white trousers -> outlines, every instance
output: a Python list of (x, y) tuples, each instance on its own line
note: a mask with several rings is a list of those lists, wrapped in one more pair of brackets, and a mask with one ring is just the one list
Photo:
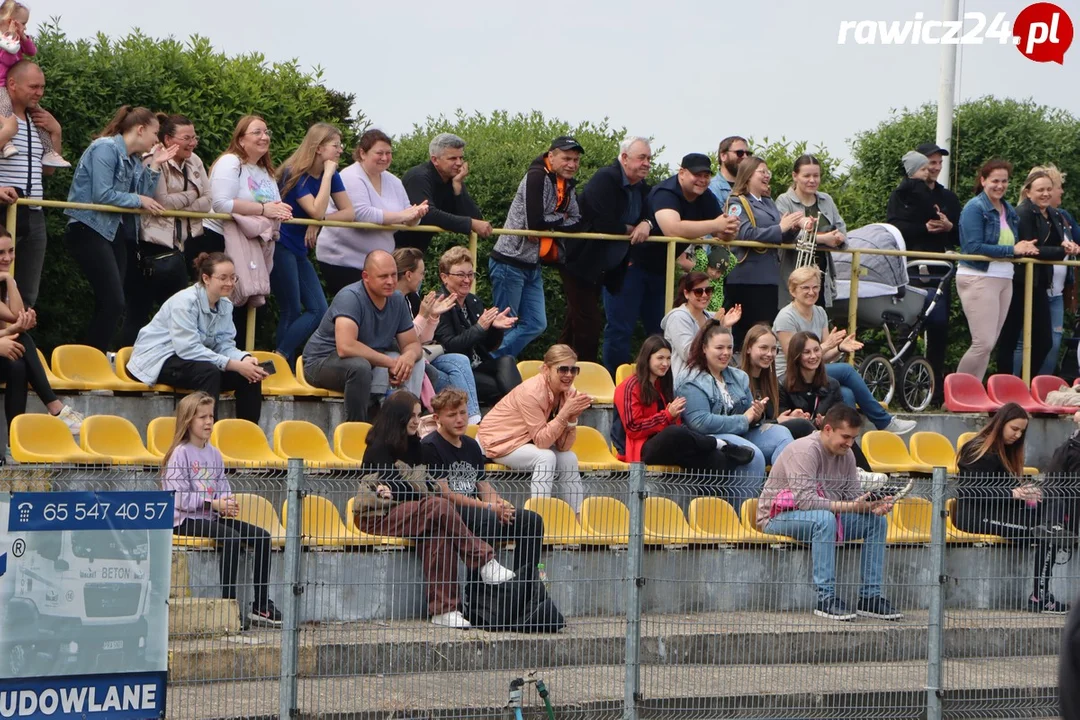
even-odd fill
[(559, 483), (561, 496), (578, 513), (584, 500), (584, 488), (578, 468), (578, 459), (572, 451), (542, 450), (531, 444), (526, 444), (505, 456), (497, 458), (493, 458), (493, 462), (507, 466), (515, 470), (532, 472), (531, 485), (531, 497), (552, 497), (555, 482)]

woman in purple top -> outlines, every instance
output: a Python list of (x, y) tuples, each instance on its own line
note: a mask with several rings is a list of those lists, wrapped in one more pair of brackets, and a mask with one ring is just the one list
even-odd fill
[[(359, 222), (387, 225), (417, 225), (428, 210), (427, 200), (417, 205), (411, 204), (401, 180), (388, 171), (393, 155), (391, 140), (383, 131), (373, 129), (364, 132), (354, 153), (355, 162), (341, 172), (341, 178), (354, 210), (354, 219)], [(365, 230), (346, 228), (328, 227), (322, 231), (315, 251), (329, 292), (334, 296), (345, 286), (361, 280), (364, 262), (370, 252), (381, 249), (391, 254), (395, 248), (393, 230)]]
[[(274, 252), (274, 262), (270, 277), (273, 294), (277, 298), (280, 314), (276, 337), (276, 351), (294, 365), (297, 351), (316, 328), (328, 306), (319, 278), (308, 256), (308, 249), (316, 247), (320, 227), (283, 224)], [(338, 164), (342, 149), (341, 133), (334, 125), (318, 122), (310, 128), (300, 146), (278, 169), (276, 176), (282, 198), (292, 209), (293, 218), (342, 221), (353, 221), (354, 211), (338, 171)], [(328, 212), (332, 197), (336, 211)]]
[[(211, 538), (220, 548), (222, 598), (235, 600), (237, 567), (241, 546), (245, 544), (252, 548), (254, 556), (254, 573), (253, 582), (255, 597), (247, 620), (256, 624), (281, 627), (281, 615), (268, 596), (271, 545), (269, 533), (264, 529), (235, 519), (240, 510), (225, 475), (222, 454), (208, 442), (214, 425), (214, 399), (204, 392), (195, 392), (184, 397), (178, 404), (174, 439), (163, 459), (163, 490), (175, 492), (174, 535)], [(242, 624), (248, 625), (241, 613)]]

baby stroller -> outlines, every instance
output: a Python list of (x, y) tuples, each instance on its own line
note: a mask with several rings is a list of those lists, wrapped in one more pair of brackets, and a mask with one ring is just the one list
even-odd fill
[[(919, 354), (917, 343), (929, 315), (942, 299), (943, 290), (954, 273), (952, 262), (883, 255), (861, 255), (860, 260), (857, 319), (859, 329), (883, 329), (889, 353), (875, 352), (862, 358), (857, 369), (876, 399), (887, 404), (898, 394), (903, 406), (911, 412), (919, 412), (927, 408), (934, 396), (936, 378), (929, 362)], [(887, 224), (873, 224), (857, 229), (847, 236), (847, 248), (906, 250), (903, 238), (897, 227)], [(833, 253), (837, 282), (837, 296), (832, 308), (832, 320), (840, 327), (847, 326), (850, 292), (851, 254)], [(908, 285), (912, 271), (929, 287), (922, 288)]]

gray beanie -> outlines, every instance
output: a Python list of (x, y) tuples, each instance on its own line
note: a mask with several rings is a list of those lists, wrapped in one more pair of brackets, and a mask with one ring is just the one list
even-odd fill
[(910, 177), (923, 167), (928, 165), (929, 161), (927, 157), (921, 153), (916, 151), (909, 151), (903, 156), (902, 161), (907, 176)]

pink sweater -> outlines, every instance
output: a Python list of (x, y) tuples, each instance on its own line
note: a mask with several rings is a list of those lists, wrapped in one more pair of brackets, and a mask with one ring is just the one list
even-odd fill
[(6, 86), (6, 79), (9, 69), (23, 58), (23, 56), (32, 56), (36, 55), (37, 49), (32, 39), (29, 35), (24, 35), (21, 41), (21, 51), (18, 53), (11, 53), (4, 50), (0, 50), (0, 86)]

